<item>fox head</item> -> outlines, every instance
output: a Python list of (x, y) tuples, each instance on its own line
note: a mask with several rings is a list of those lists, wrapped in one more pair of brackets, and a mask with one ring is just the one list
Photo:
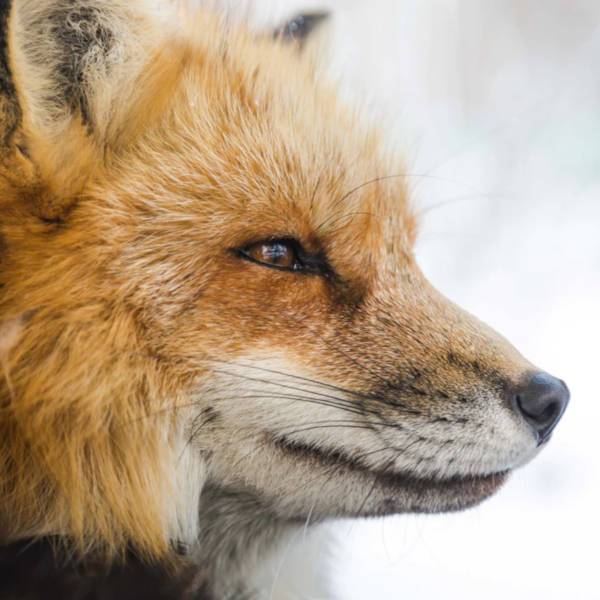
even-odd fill
[(340, 100), (296, 46), (224, 24), (209, 15), (190, 17), (165, 3), (122, 0), (14, 0), (4, 22), (6, 42), (0, 71), (3, 145), (0, 159), (0, 534), (4, 540), (50, 534), (62, 536), (82, 552), (115, 557), (132, 547), (146, 559), (165, 559), (176, 542), (198, 543), (204, 521), (219, 499), (241, 497), (264, 519), (285, 524), (332, 517), (457, 510), (482, 501), (547, 441), (569, 398), (565, 384), (530, 364), (500, 335), (441, 296), (423, 277), (412, 254), (417, 228), (401, 163), (377, 129)]

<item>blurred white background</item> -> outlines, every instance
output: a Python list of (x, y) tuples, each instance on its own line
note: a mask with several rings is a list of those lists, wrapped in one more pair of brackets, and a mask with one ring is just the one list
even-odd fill
[[(342, 600), (453, 599), (600, 599), (597, 576), (600, 529), (600, 395), (600, 180), (600, 3), (596, 0), (287, 0), (265, 0), (253, 3), (263, 22), (274, 22), (306, 9), (331, 8), (327, 62), (350, 95), (370, 108), (406, 155), (415, 201), (424, 213), (418, 256), (425, 273), (440, 290), (504, 334), (533, 362), (568, 382), (573, 400), (550, 445), (530, 464), (518, 471), (499, 494), (479, 507), (462, 514), (429, 517), (407, 516), (335, 525), (337, 543), (331, 551), (332, 597)], [(305, 549), (283, 560), (279, 573), (282, 583), (298, 570), (298, 561), (312, 551)], [(325, 599), (306, 592), (297, 598)]]

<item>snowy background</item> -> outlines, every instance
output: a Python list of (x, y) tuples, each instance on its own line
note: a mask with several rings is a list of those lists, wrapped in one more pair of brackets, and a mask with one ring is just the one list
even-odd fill
[[(369, 106), (404, 152), (413, 184), (413, 197), (425, 215), (417, 254), (427, 276), (446, 295), (502, 332), (532, 362), (567, 381), (572, 393), (571, 403), (549, 446), (535, 461), (518, 471), (501, 492), (481, 506), (462, 514), (430, 517), (405, 516), (335, 525), (337, 543), (331, 551), (334, 597), (343, 600), (454, 599), (571, 600), (600, 598), (598, 578), (600, 523), (600, 397), (600, 204), (600, 3), (596, 0), (306, 0), (264, 0), (253, 3), (260, 21), (274, 23), (303, 9), (330, 8), (333, 14), (326, 33), (330, 45), (324, 59), (352, 97)], [(278, 577), (285, 581), (312, 552), (310, 546), (283, 559)]]

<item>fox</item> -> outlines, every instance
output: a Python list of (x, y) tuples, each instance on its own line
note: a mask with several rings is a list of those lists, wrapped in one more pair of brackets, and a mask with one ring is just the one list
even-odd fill
[(304, 36), (319, 19), (299, 19), (272, 35), (260, 34), (207, 8), (194, 10), (166, 0), (1, 0), (0, 5), (0, 527), (1, 598), (194, 598), (198, 600), (237, 600), (269, 597), (251, 583), (265, 559), (301, 529), (330, 519), (457, 511), (476, 505), (495, 493), (514, 470), (534, 458), (547, 444), (570, 399), (566, 383), (531, 364), (501, 335), (442, 296), (425, 278), (414, 259), (418, 225), (402, 157), (379, 126), (343, 98), (306, 49)]

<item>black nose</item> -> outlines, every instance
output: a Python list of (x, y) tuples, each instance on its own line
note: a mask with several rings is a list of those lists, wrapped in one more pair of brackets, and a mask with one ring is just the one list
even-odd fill
[(539, 444), (544, 442), (549, 438), (552, 431), (562, 416), (568, 403), (570, 394), (565, 382), (546, 373), (539, 373), (532, 378), (519, 390), (513, 395), (513, 405), (516, 411), (520, 413), (524, 419), (537, 435)]

